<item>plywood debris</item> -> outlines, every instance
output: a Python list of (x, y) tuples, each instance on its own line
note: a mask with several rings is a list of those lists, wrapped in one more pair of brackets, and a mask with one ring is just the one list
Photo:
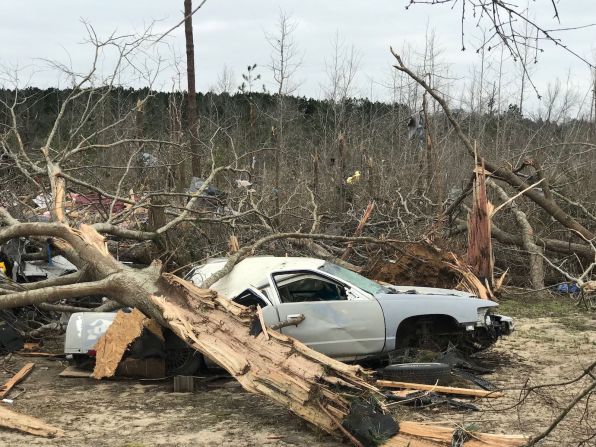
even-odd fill
[(72, 378), (91, 378), (92, 376), (92, 372), (90, 371), (75, 367), (76, 366), (68, 366), (67, 368), (60, 373), (59, 372), (59, 377)]
[(5, 398), (9, 393), (12, 388), (20, 382), (24, 380), (31, 372), (35, 365), (34, 363), (28, 363), (0, 388), (0, 399)]
[(26, 433), (38, 436), (48, 437), (50, 438), (64, 436), (64, 431), (59, 428), (51, 426), (40, 420), (29, 416), (20, 414), (0, 406), (0, 427), (3, 427), (20, 431)]

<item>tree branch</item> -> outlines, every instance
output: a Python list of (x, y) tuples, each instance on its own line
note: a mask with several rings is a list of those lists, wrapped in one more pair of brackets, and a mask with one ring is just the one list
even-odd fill
[(91, 295), (108, 295), (112, 284), (112, 278), (109, 276), (98, 281), (57, 286), (19, 292), (9, 294), (0, 296), (0, 309), (5, 309), (49, 302), (71, 298), (76, 298)]

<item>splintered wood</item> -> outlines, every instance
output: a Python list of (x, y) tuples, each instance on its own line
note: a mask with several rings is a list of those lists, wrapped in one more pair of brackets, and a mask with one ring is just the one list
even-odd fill
[(40, 420), (29, 416), (17, 413), (0, 406), (0, 427), (7, 428), (38, 436), (53, 438), (54, 437), (64, 436), (64, 431), (60, 429), (47, 424)]
[[(457, 427), (444, 426), (407, 421), (400, 421), (400, 433), (387, 441), (383, 446), (388, 447), (409, 447), (452, 446), (455, 432), (457, 431)], [(469, 431), (463, 431), (465, 441), (461, 444), (465, 447), (514, 447), (523, 446), (528, 441), (527, 437), (520, 435), (509, 435), (491, 434)]]
[(473, 389), (452, 387), (435, 385), (419, 384), (415, 383), (391, 381), (385, 380), (377, 380), (376, 385), (389, 388), (399, 388), (411, 390), (427, 391), (445, 394), (449, 394), (488, 398), (499, 398), (504, 396), (503, 392), (488, 391)]
[(359, 366), (348, 365), (332, 359), (308, 348), (302, 343), (269, 328), (255, 337), (249, 335), (250, 326), (256, 315), (254, 310), (238, 305), (213, 291), (199, 288), (170, 274), (162, 274), (162, 278), (177, 290), (176, 295), (185, 296), (184, 300), (172, 301), (163, 296), (155, 296), (151, 298), (161, 313), (169, 328), (182, 339), (225, 369), (248, 391), (265, 395), (288, 408), (301, 417), (329, 433), (338, 434), (336, 421), (342, 421), (350, 411), (350, 402), (341, 391), (357, 390), (362, 394), (378, 394), (377, 389), (369, 383), (370, 375)]
[(118, 366), (128, 346), (139, 337), (145, 327), (161, 337), (161, 328), (154, 322), (139, 311), (139, 310), (135, 309), (130, 313), (119, 311), (112, 323), (106, 332), (99, 340), (95, 346), (96, 354), (96, 363), (92, 377), (99, 379), (113, 376), (116, 372)]
[(491, 232), (491, 220), (492, 204), (488, 201), (486, 189), (486, 173), (484, 167), (484, 162), (474, 170), (475, 177), (473, 185), (473, 201), (472, 210), (468, 217), (468, 241), (467, 260), (475, 275), (481, 279), (481, 281), (491, 287), (494, 281), (493, 274), (493, 258)]
[(0, 387), (0, 399), (5, 398), (13, 387), (20, 382), (26, 378), (31, 372), (35, 365), (34, 363), (28, 363), (10, 379), (6, 383)]

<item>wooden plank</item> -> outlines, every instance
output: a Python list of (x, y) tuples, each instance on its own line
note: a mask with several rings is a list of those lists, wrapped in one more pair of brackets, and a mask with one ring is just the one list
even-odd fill
[(56, 358), (60, 358), (65, 357), (65, 354), (60, 354), (41, 352), (40, 352), (39, 352), (17, 351), (16, 354), (27, 357), (39, 357)]
[[(456, 428), (450, 426), (432, 425), (409, 421), (400, 421), (400, 434), (422, 438), (426, 441), (430, 441), (438, 443), (441, 445), (450, 446), (452, 441), (453, 434)], [(475, 432), (467, 432), (469, 438), (464, 444), (465, 447), (513, 447), (522, 446), (527, 442), (528, 438), (521, 435), (509, 435), (491, 434)], [(394, 444), (398, 446), (401, 444)]]
[(434, 447), (446, 445), (443, 443), (437, 443), (424, 439), (408, 436), (400, 433), (390, 438), (384, 443), (381, 445), (384, 447)]
[(487, 398), (497, 398), (504, 397), (505, 393), (494, 391), (488, 391), (473, 389), (450, 387), (446, 386), (430, 385), (413, 383), (382, 380), (377, 380), (376, 385), (380, 387), (393, 388), (411, 389), (425, 391), (432, 391), (437, 393), (450, 394)]
[(11, 411), (0, 405), (0, 427), (3, 427), (16, 430), (38, 436), (48, 437), (50, 438), (64, 436), (64, 431), (59, 428), (49, 425), (38, 419)]
[(190, 393), (194, 392), (194, 376), (184, 376), (178, 375), (174, 377), (174, 392), (179, 393)]
[(13, 387), (20, 382), (25, 379), (30, 372), (31, 372), (35, 365), (34, 363), (27, 363), (17, 373), (0, 388), (0, 399), (5, 398)]
[(73, 378), (90, 378), (92, 375), (91, 371), (81, 369), (74, 366), (70, 366), (60, 373), (59, 374), (60, 377)]

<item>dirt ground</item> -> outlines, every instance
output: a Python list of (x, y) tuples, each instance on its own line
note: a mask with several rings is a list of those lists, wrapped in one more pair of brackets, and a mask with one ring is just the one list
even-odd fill
[[(205, 388), (192, 394), (172, 393), (172, 381), (126, 380), (96, 382), (91, 379), (57, 377), (66, 365), (66, 361), (15, 356), (0, 358), (0, 380), (4, 380), (29, 360), (37, 364), (31, 375), (11, 393), (14, 403), (9, 408), (41, 419), (66, 431), (66, 438), (45, 439), (0, 429), (0, 445), (15, 446), (106, 446), (129, 447), (169, 446), (286, 446), (290, 445), (339, 446), (340, 442), (310, 427), (284, 409), (261, 397), (246, 393), (229, 381), (226, 387)], [(587, 382), (578, 382), (556, 390), (545, 388), (531, 394), (522, 405), (517, 405), (523, 386), (567, 381), (577, 376), (583, 368), (596, 359), (596, 317), (565, 303), (538, 305), (517, 300), (504, 302), (502, 312), (516, 317), (517, 330), (513, 335), (500, 341), (489, 351), (480, 356), (480, 363), (495, 368), (495, 373), (484, 377), (507, 390), (507, 398), (476, 403), (482, 411), (466, 413), (448, 409), (443, 406), (417, 410), (395, 406), (391, 407), (397, 418), (462, 424), (466, 428), (490, 432), (534, 435), (546, 428), (560, 411)], [(596, 433), (596, 404), (592, 402), (573, 413), (541, 446), (596, 446), (596, 439), (585, 439)]]

